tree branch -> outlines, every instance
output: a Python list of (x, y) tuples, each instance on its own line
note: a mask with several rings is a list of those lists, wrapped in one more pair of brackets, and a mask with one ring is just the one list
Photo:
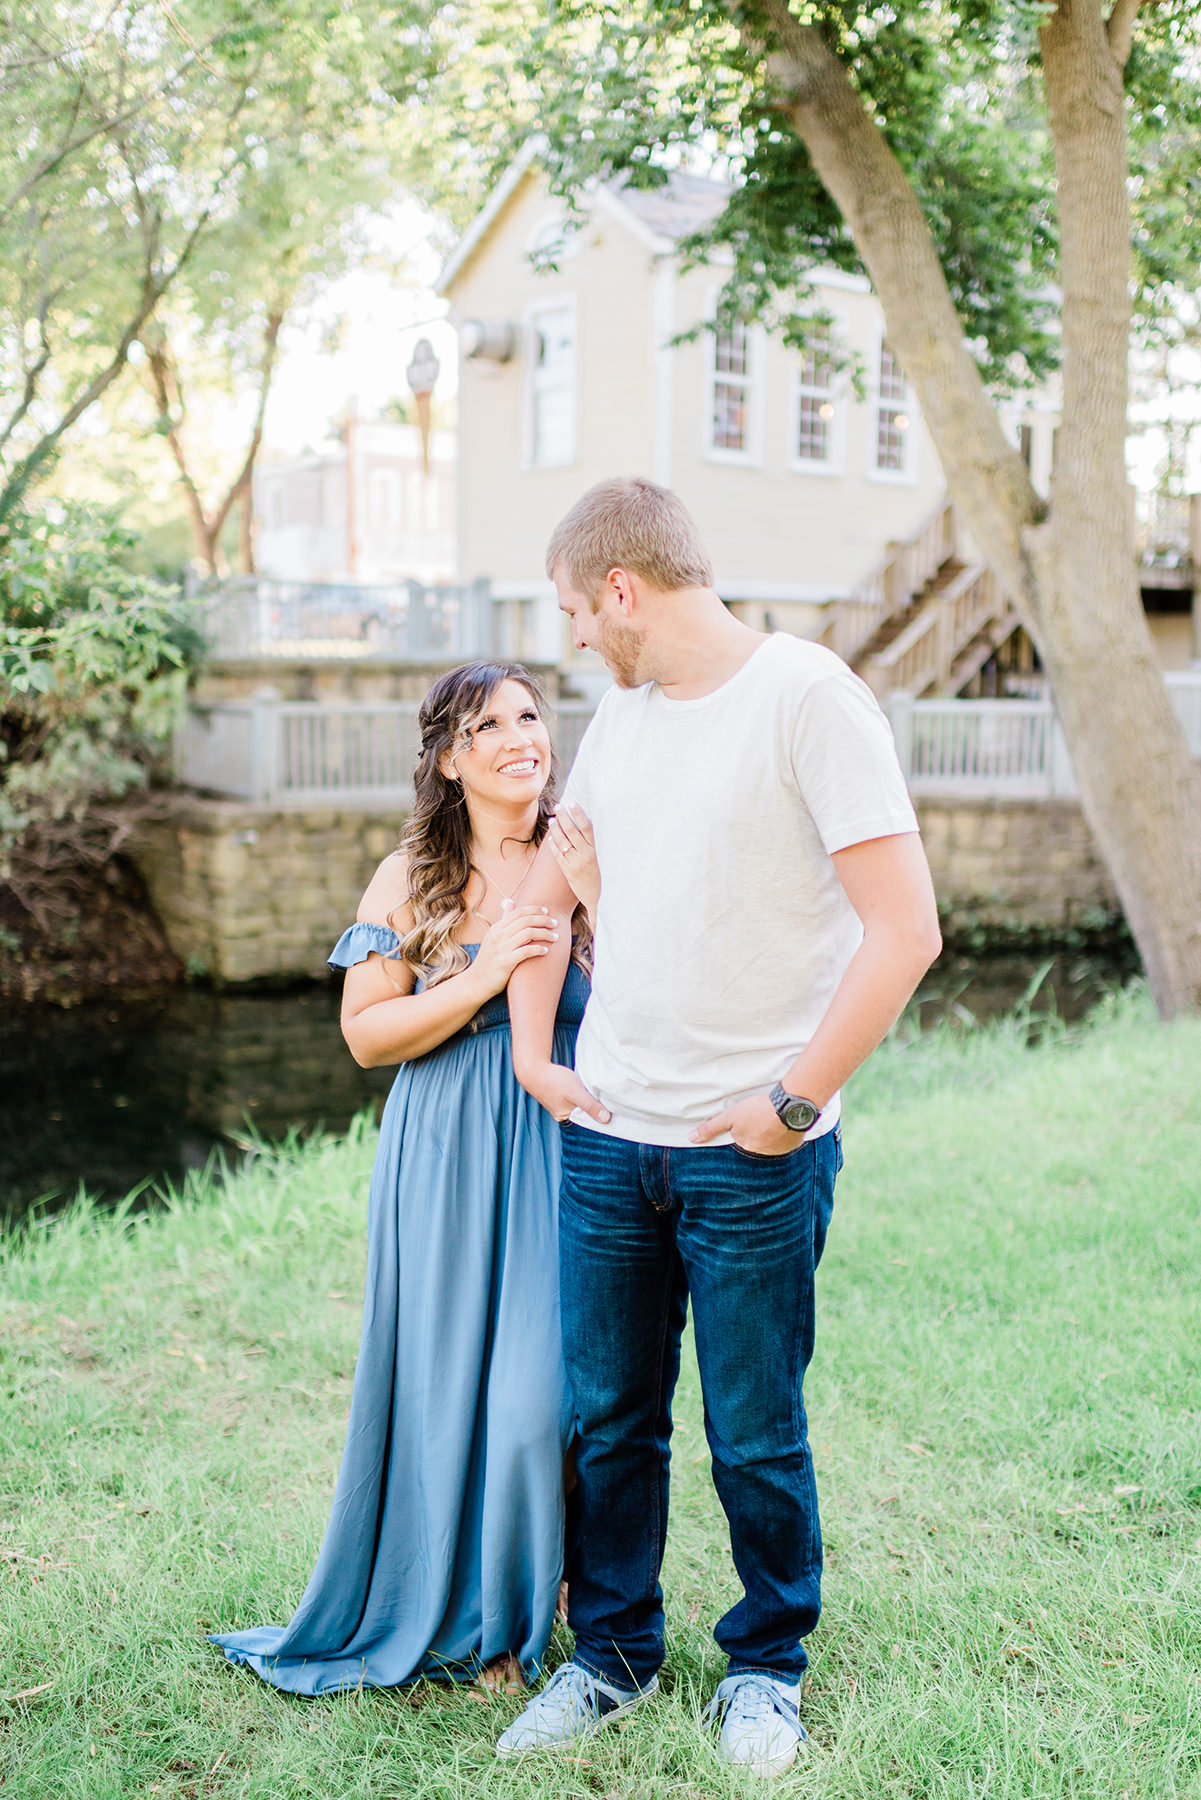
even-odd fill
[[(194, 60), (209, 69), (198, 50), (193, 49), (157, 86), (115, 114), (92, 120), (85, 129), (71, 136), (87, 84), (80, 83), (67, 127), (67, 134), (60, 142), (58, 148), (39, 163), (0, 206), (0, 223), (44, 180), (72, 155), (99, 136), (120, 131), (177, 83)], [(215, 34), (203, 47), (210, 48), (225, 34)]]
[(47, 321), (49, 310), (56, 295), (44, 292), (38, 308), (37, 317), (39, 332), (39, 354), (35, 360), (26, 366), (21, 398), (16, 408), (0, 433), (0, 457), (14, 433), (28, 414), (36, 398), (38, 380), (51, 358), (52, 350), (47, 333)]
[(157, 343), (143, 336), (152, 388), (165, 427), (164, 434), (177, 468), (191, 517), (198, 550), (215, 574), (214, 543), (216, 534), (207, 519), (199, 489), (189, 469), (181, 434), (172, 420), (169, 388), (170, 366), (164, 337)]
[(1121, 68), (1125, 67), (1132, 49), (1135, 24), (1139, 13), (1146, 0), (1115, 0), (1106, 25), (1106, 31), (1110, 48), (1115, 60)]
[(265, 413), (276, 357), (278, 339), (283, 320), (283, 311), (269, 313), (265, 332), (263, 356), (261, 364), (258, 402), (249, 445), (242, 467), (213, 518), (211, 528), (214, 539), (218, 537), (234, 504), (250, 483), (262, 437)]

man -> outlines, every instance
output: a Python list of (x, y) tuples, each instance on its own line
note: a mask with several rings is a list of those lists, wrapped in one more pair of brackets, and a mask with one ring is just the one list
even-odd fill
[[(575, 1073), (550, 1062), (554, 1006), (569, 950), (567, 938), (514, 974), (509, 989), (518, 1079), (564, 1124), (560, 1223), (563, 1348), (577, 1416), (578, 1530), (566, 1569), (575, 1652), (498, 1741), (502, 1756), (567, 1744), (619, 1717), (654, 1691), (663, 1654), (661, 1568), (667, 1521), (670, 1409), (687, 1301), (691, 1299), (713, 1473), (744, 1595), (714, 1630), (730, 1664), (712, 1705), (723, 1754), (760, 1775), (783, 1772), (805, 1735), (797, 1715), (807, 1636), (820, 1615), (821, 1536), (801, 1388), (814, 1343), (814, 1284), (841, 1162), (838, 1090), (890, 1028), (941, 945), (931, 881), (887, 724), (868, 688), (829, 650), (784, 634), (765, 636), (736, 621), (720, 601), (696, 526), (677, 496), (646, 480), (607, 480), (587, 492), (554, 531), (546, 561), (578, 646), (598, 649), (615, 678), (582, 742), (565, 797), (590, 820), (601, 877), (593, 990), (580, 1032)], [(587, 829), (565, 810), (523, 897), (562, 907), (564, 877)]]

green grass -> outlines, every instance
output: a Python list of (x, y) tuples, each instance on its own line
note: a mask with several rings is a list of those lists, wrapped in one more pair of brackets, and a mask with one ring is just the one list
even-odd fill
[[(887, 1044), (849, 1097), (846, 1165), (820, 1284), (818, 1355), (807, 1387), (829, 1553), (825, 1600), (804, 1706), (813, 1752), (776, 1790), (831, 1799), (1201, 1796), (1201, 1020), (1157, 1026), (1140, 999), (1124, 998), (1086, 1029), (1027, 1050), (1021, 1026)], [(726, 1771), (698, 1736), (697, 1715), (722, 1670), (708, 1628), (736, 1591), (722, 1522), (709, 1483), (694, 1369), (688, 1364), (679, 1398), (669, 1567), (669, 1662), (664, 1696), (575, 1759), (501, 1766), (490, 1746), (516, 1705), (438, 1686), (300, 1702), (223, 1663), (206, 1632), (288, 1617), (316, 1556), (340, 1451), (356, 1345), (371, 1132), (260, 1156), (217, 1194), (199, 1185), (164, 1212), (109, 1221), (84, 1206), (12, 1243), (5, 1252), (0, 1487), (0, 1795), (23, 1799), (454, 1800), (478, 1795), (710, 1800), (760, 1790)]]

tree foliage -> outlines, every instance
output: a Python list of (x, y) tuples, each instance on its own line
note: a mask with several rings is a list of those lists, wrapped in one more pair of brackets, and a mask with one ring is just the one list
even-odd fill
[(47, 468), (62, 438), (124, 371), (133, 344), (157, 324), (161, 343), (172, 323), (163, 306), (168, 297), (238, 365), (260, 362), (264, 325), (321, 274), (337, 273), (352, 245), (358, 210), (383, 198), (396, 176), (416, 115), (377, 79), (385, 42), (394, 86), (407, 93), (424, 40), (404, 50), (405, 22), (423, 14), (424, 1), (293, 0), (285, 9), (250, 0), (112, 0), (101, 11), (80, 0), (24, 0), (20, 7), (0, 6), (6, 48), (0, 55), (0, 519)]
[(152, 772), (182, 707), (189, 664), (197, 657), (201, 644), (175, 589), (129, 572), (127, 561), (134, 542), (109, 511), (76, 505), (12, 513), (0, 538), (0, 872), (23, 905), (42, 922), (55, 910), (77, 872), (111, 858), (148, 805)]
[[(729, 175), (732, 190), (725, 213), (685, 248), (697, 260), (719, 248), (734, 254), (724, 305), (804, 337), (802, 302), (817, 266), (860, 270), (860, 254), (774, 86), (770, 21), (758, 0), (555, 0), (551, 6), (507, 7), (476, 25), (480, 43), (507, 41), (511, 78), (490, 87), (486, 103), (458, 120), (500, 162), (534, 129), (546, 134), (548, 164), (557, 189), (572, 196), (591, 179), (623, 174), (637, 185), (657, 185), (671, 166), (703, 167)], [(1043, 0), (981, 0), (900, 8), (886, 0), (805, 0), (794, 15), (823, 34), (920, 198), (964, 331), (986, 380), (999, 390), (1036, 383), (1056, 364), (1058, 243), (1053, 152), (1040, 76), (1039, 26), (1049, 11)], [(1191, 0), (1167, 0), (1144, 13), (1127, 75), (1138, 312), (1145, 336), (1173, 328), (1166, 283), (1194, 283), (1201, 238), (1201, 24)]]

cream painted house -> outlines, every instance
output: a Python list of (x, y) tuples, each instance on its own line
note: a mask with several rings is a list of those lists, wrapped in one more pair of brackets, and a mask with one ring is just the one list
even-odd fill
[[(886, 343), (881, 309), (865, 278), (827, 270), (816, 280), (815, 309), (831, 316), (841, 350), (857, 358), (867, 380), (862, 398), (815, 345), (803, 356), (757, 326), (704, 332), (683, 344), (672, 340), (713, 315), (726, 270), (718, 263), (683, 271), (679, 241), (722, 209), (728, 191), (719, 183), (679, 172), (661, 188), (642, 192), (616, 182), (592, 189), (581, 223), (552, 195), (532, 147), (515, 162), (449, 260), (438, 282), (460, 332), (459, 459), (459, 577), (488, 576), (499, 595), (547, 595), (543, 548), (556, 521), (588, 485), (611, 474), (646, 474), (678, 491), (699, 521), (714, 558), (717, 588), (750, 622), (818, 635), (831, 603), (849, 598), (878, 569), (891, 541), (910, 539), (939, 506), (945, 482), (914, 396)], [(1029, 411), (1022, 441), (1037, 481), (1049, 475), (1053, 416)], [(544, 611), (536, 638), (545, 652), (555, 625)]]

